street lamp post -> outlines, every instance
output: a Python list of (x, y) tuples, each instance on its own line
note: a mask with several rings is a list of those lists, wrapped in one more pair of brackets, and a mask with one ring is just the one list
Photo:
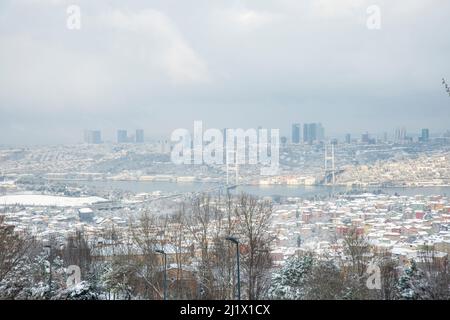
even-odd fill
[(238, 239), (228, 236), (230, 237), (226, 237), (225, 239), (232, 242), (236, 245), (236, 252), (237, 270), (237, 286), (238, 296), (238, 300), (241, 300), (240, 280), (240, 262), (239, 257), (240, 259), (239, 248), (239, 243)]
[(155, 252), (160, 254), (164, 255), (164, 300), (167, 300), (167, 254), (162, 250), (155, 250)]

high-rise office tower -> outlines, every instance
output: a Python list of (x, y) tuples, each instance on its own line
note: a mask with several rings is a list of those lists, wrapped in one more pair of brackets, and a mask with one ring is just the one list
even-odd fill
[(425, 142), (429, 141), (429, 129), (425, 128), (423, 130), (422, 128), (421, 134), (420, 141)]
[(312, 144), (311, 143), (320, 141), (324, 140), (324, 138), (325, 134), (324, 129), (321, 123), (305, 123), (303, 127), (303, 142)]
[(306, 143), (312, 143), (312, 142), (314, 139), (313, 134), (314, 124), (310, 124), (306, 123), (303, 126), (303, 141)]
[(101, 131), (97, 130), (85, 130), (84, 133), (84, 141), (85, 143), (94, 144), (99, 144), (102, 142), (101, 135)]
[(100, 144), (102, 142), (101, 135), (101, 131), (97, 130), (94, 130), (93, 133), (93, 139), (92, 139), (94, 144)]
[(401, 143), (405, 141), (407, 137), (406, 132), (406, 128), (403, 127), (401, 128), (396, 129), (395, 134), (395, 141), (397, 142), (401, 142)]
[(127, 130), (118, 130), (117, 133), (117, 142), (120, 143), (124, 143), (128, 142)]
[(228, 128), (224, 128), (223, 130), (222, 128), (223, 139), (224, 147), (226, 147), (227, 139), (227, 132)]
[(300, 137), (301, 125), (298, 123), (296, 123), (292, 125), (292, 143), (296, 144), (300, 143)]
[(144, 143), (144, 130), (142, 129), (137, 129), (136, 131), (135, 142), (138, 143)]
[(352, 143), (351, 142), (351, 134), (346, 134), (345, 138), (345, 142), (348, 144)]
[(367, 144), (369, 143), (370, 139), (369, 133), (365, 132), (367, 133), (362, 134), (361, 141), (362, 143)]

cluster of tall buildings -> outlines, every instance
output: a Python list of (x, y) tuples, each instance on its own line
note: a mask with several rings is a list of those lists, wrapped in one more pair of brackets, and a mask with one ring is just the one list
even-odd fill
[(376, 144), (377, 140), (378, 139), (370, 137), (369, 133), (367, 132), (365, 133), (363, 133), (361, 137), (361, 143), (364, 144)]
[[(299, 123), (292, 123), (292, 131), (291, 142), (294, 144), (301, 144), (299, 143), (311, 144), (323, 141), (325, 138), (324, 128), (321, 123), (306, 123), (302, 125)], [(422, 142), (426, 142), (430, 141), (430, 133), (428, 128), (421, 129), (418, 139), (407, 135), (406, 128), (402, 127), (403, 128), (397, 128), (394, 133), (394, 142), (399, 143), (406, 143), (415, 141)], [(387, 132), (384, 132), (382, 137), (380, 138), (371, 137), (369, 133), (367, 132), (362, 134), (360, 140), (352, 140), (351, 133), (346, 133), (344, 142), (347, 144), (358, 141), (363, 144), (375, 144), (380, 141), (388, 142), (388, 136)], [(331, 142), (333, 142), (332, 138)]]
[(425, 129), (427, 128), (423, 129), (422, 128), (421, 135), (419, 138), (419, 141), (424, 142), (430, 141), (429, 140), (429, 129)]
[[(399, 128), (401, 129), (396, 129), (394, 139), (394, 141), (398, 143), (410, 142), (414, 141), (412, 137), (407, 135), (406, 130), (405, 128)], [(428, 128), (423, 128), (420, 133), (420, 134), (418, 138), (418, 142), (428, 142), (430, 139), (430, 133)]]
[(301, 124), (297, 123), (292, 125), (292, 143), (297, 144), (302, 142), (311, 144), (315, 142), (319, 142), (324, 140), (325, 133), (324, 128), (321, 123), (307, 123), (303, 124), (303, 133)]
[[(117, 130), (117, 143), (144, 143), (144, 129), (137, 129), (134, 134), (129, 136), (127, 130), (120, 129), (122, 130)], [(84, 130), (84, 142), (90, 144), (98, 144), (102, 143), (101, 130)]]
[(85, 130), (84, 135), (84, 142), (90, 144), (98, 144), (102, 143), (101, 132), (102, 131), (96, 130)]
[[(393, 142), (398, 143), (408, 143), (416, 141), (419, 142), (430, 142), (430, 133), (428, 128), (421, 129), (421, 130), (417, 139), (411, 136), (407, 135), (406, 129), (404, 128), (397, 128), (394, 133), (394, 138)], [(378, 141), (382, 141), (387, 144), (388, 140), (388, 135), (385, 131), (381, 139), (371, 138), (368, 132), (362, 134), (361, 139), (361, 143), (366, 144), (374, 144)], [(346, 134), (346, 143), (351, 143), (351, 138), (350, 134)]]
[(403, 142), (408, 140), (407, 133), (406, 134), (406, 130), (403, 126), (403, 128), (398, 128), (395, 130), (394, 139), (395, 142)]
[(144, 130), (142, 129), (138, 129), (135, 131), (135, 135), (130, 135), (129, 137), (127, 130), (122, 129), (117, 131), (117, 143), (143, 143), (144, 141)]
[[(294, 123), (292, 126), (292, 138), (291, 140), (293, 144), (301, 144), (299, 143), (311, 144), (325, 140), (325, 130), (321, 123), (304, 123), (303, 126), (299, 123)], [(134, 134), (128, 135), (128, 130), (121, 129), (117, 131), (117, 143), (144, 143), (144, 129), (137, 129)], [(99, 144), (103, 142), (100, 130), (85, 130), (84, 135), (84, 142), (91, 144)], [(394, 142), (401, 143), (413, 141), (412, 137), (408, 136), (405, 128), (396, 128), (394, 135)], [(428, 142), (430, 138), (429, 128), (422, 129), (418, 138), (418, 142)], [(371, 136), (367, 132), (361, 135), (361, 143), (370, 144), (376, 144), (377, 139), (369, 137)], [(345, 143), (349, 144), (352, 143), (352, 138), (350, 133), (345, 135)], [(226, 144), (226, 129), (223, 129), (224, 137), (224, 144)], [(387, 133), (384, 133), (384, 141), (387, 142)], [(284, 144), (288, 140), (284, 137)]]
[(345, 135), (345, 143), (350, 144), (352, 142), (351, 135), (351, 133), (350, 135), (349, 133)]

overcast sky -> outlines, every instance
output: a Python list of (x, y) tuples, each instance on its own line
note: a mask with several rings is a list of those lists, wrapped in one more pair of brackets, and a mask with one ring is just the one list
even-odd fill
[[(441, 83), (442, 76), (450, 80), (450, 1), (446, 0), (260, 0), (244, 1), (222, 0), (128, 0), (0, 0), (0, 144), (81, 142), (84, 129), (101, 129), (105, 139), (114, 139), (116, 129), (144, 128), (148, 137), (169, 136), (174, 129), (182, 127), (192, 128), (194, 120), (203, 120), (206, 127), (250, 128), (261, 125), (268, 128), (279, 128), (287, 135), (293, 122), (322, 122), (328, 135), (368, 131), (372, 133), (391, 132), (398, 126), (405, 126), (409, 133), (427, 126), (434, 132), (450, 129), (450, 100)], [(67, 29), (67, 7), (74, 4), (81, 8), (81, 30)], [(381, 10), (381, 30), (367, 29), (367, 7), (377, 4)]]

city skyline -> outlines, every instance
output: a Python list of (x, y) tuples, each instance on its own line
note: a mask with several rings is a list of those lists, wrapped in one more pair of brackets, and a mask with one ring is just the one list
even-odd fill
[(177, 0), (0, 0), (0, 300), (117, 300), (159, 301), (147, 311), (163, 311), (167, 318), (190, 316), (213, 318), (276, 315), (294, 301), (450, 300), (450, 120), (449, 0), (420, 0), (214, 0), (181, 1)]
[[(401, 130), (405, 136), (401, 139), (410, 138), (425, 138), (424, 142), (428, 141), (429, 138), (447, 136), (450, 130), (440, 131), (433, 131), (433, 129), (421, 127), (417, 131), (409, 130), (403, 126), (398, 126), (387, 131), (373, 132), (366, 131), (356, 132), (349, 132), (343, 131), (337, 134), (329, 134), (321, 122), (311, 123), (303, 123), (297, 122), (292, 124), (289, 132), (284, 130), (280, 138), (284, 138), (290, 143), (310, 143), (316, 141), (324, 141), (336, 139), (343, 141), (347, 141), (349, 135), (354, 140), (364, 140), (361, 136), (368, 135), (371, 139), (374, 138), (381, 140), (389, 140), (394, 141), (401, 140), (397, 135)], [(143, 136), (145, 130), (141, 129), (136, 129), (136, 135), (127, 136), (128, 129), (114, 129), (112, 130), (107, 130), (108, 133), (103, 142), (115, 142), (119, 143), (128, 142), (136, 142), (137, 131), (141, 131)], [(322, 132), (318, 138), (309, 139), (304, 137), (305, 125), (319, 125), (319, 128), (314, 130), (322, 130)], [(145, 137), (145, 141), (158, 141), (162, 139), (169, 139), (170, 135), (166, 136), (150, 136), (149, 138), (146, 132)], [(262, 127), (260, 126), (252, 128), (233, 128), (236, 129), (244, 129), (242, 130), (254, 129), (258, 130)], [(100, 131), (103, 138), (103, 130), (98, 128), (94, 130), (84, 130), (90, 132)], [(123, 140), (119, 141), (118, 136), (119, 132), (125, 135)], [(222, 131), (228, 129), (234, 129), (232, 128), (222, 128)], [(206, 127), (204, 130), (215, 128)], [(87, 141), (86, 137), (84, 137), (83, 142)], [(138, 142), (144, 142), (143, 138)]]
[[(324, 134), (320, 139), (305, 140), (304, 136), (305, 124), (313, 124), (324, 125), (320, 122), (306, 123), (295, 122), (281, 131), (280, 137), (290, 143), (308, 143), (322, 141), (331, 141), (335, 139), (342, 142), (347, 142), (348, 134), (353, 141), (365, 140), (361, 137), (368, 134), (371, 139), (377, 139), (381, 141), (399, 141), (398, 133), (401, 131), (405, 133), (407, 138), (421, 139), (424, 135), (424, 130), (427, 130), (427, 138), (448, 137), (450, 129), (445, 130), (435, 130), (431, 128), (420, 127), (416, 130), (409, 129), (404, 126), (397, 126), (388, 130), (375, 132), (364, 130), (357, 132), (351, 132), (343, 130), (338, 133), (329, 133), (328, 127), (323, 126)], [(79, 129), (78, 135), (75, 135), (71, 141), (65, 141), (69, 144), (75, 144), (84, 142), (96, 144), (103, 143), (126, 143), (159, 142), (161, 139), (170, 140), (170, 132), (166, 135), (156, 135), (148, 134), (147, 130), (141, 129), (122, 129), (125, 127), (106, 129), (94, 126), (88, 129)], [(61, 142), (21, 143), (2, 143), (0, 140), (0, 145), (7, 146), (11, 146), (15, 145), (22, 146), (62, 144)], [(299, 142), (294, 141), (293, 130), (296, 125), (300, 125)], [(227, 129), (241, 129), (245, 130), (252, 129), (257, 129), (262, 126), (255, 127), (231, 128)], [(119, 131), (124, 136), (119, 139)], [(189, 129), (193, 124), (185, 126)], [(140, 139), (136, 140), (139, 134), (141, 134)], [(205, 130), (210, 128), (214, 128), (207, 126)], [(98, 135), (94, 138), (92, 135)]]

